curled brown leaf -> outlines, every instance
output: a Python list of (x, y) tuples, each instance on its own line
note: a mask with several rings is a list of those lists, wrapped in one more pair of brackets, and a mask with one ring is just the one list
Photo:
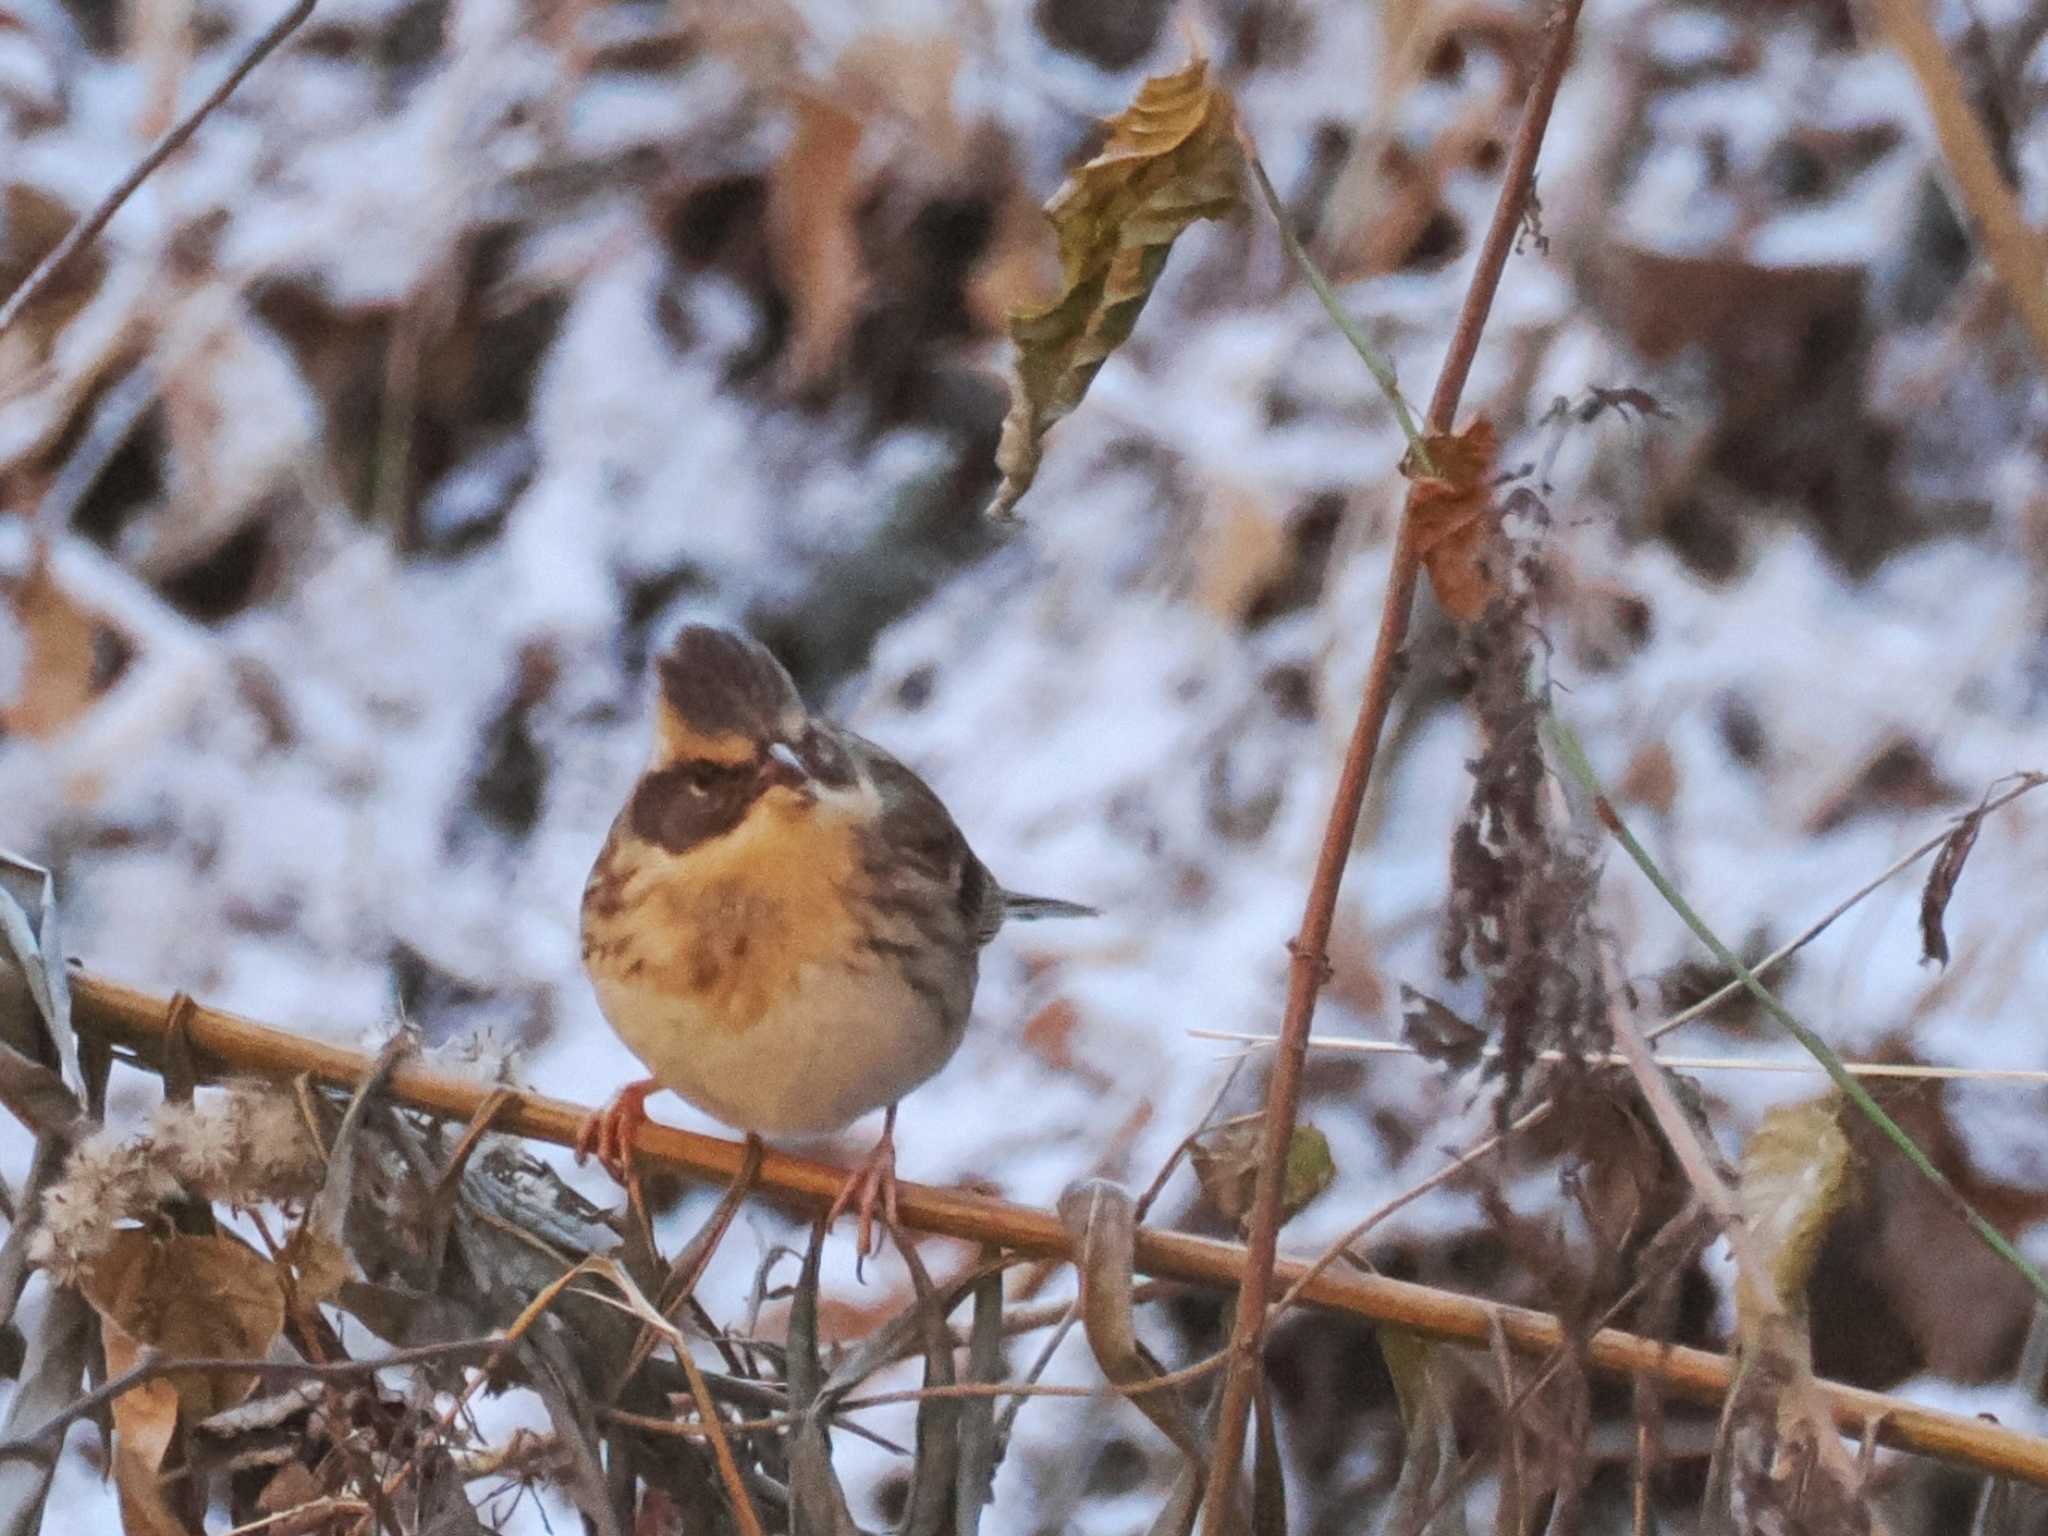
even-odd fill
[(1440, 604), (1455, 618), (1468, 623), (1479, 618), (1499, 591), (1499, 575), (1488, 568), (1486, 559), (1498, 522), (1490, 490), (1498, 447), (1496, 431), (1489, 420), (1481, 416), (1461, 433), (1430, 434), (1425, 440), (1433, 473), (1422, 473), (1417, 465), (1403, 464), (1413, 483), (1410, 505), (1418, 551)]
[[(1105, 1376), (1118, 1386), (1135, 1387), (1163, 1374), (1163, 1368), (1137, 1336), (1134, 1325), (1132, 1293), (1136, 1227), (1134, 1202), (1128, 1192), (1107, 1180), (1095, 1179), (1068, 1188), (1059, 1199), (1058, 1212), (1074, 1241), (1083, 1327), (1091, 1348)], [(1188, 1459), (1188, 1466), (1198, 1472), (1207, 1459), (1200, 1435), (1178, 1394), (1170, 1388), (1133, 1394), (1131, 1400)]]
[(1942, 845), (1931, 868), (1922, 893), (1920, 920), (1924, 961), (1948, 965), (1950, 950), (1944, 926), (1945, 915), (1960, 876), (1977, 839), (1988, 808), (1982, 804), (1962, 817)]
[(1485, 1031), (1461, 1017), (1448, 1006), (1404, 983), (1400, 988), (1402, 1007), (1402, 1038), (1424, 1058), (1457, 1071), (1469, 1070), (1481, 1060), (1486, 1042)]
[[(124, 1368), (113, 1363), (116, 1334), (170, 1358), (262, 1357), (284, 1325), (284, 1301), (275, 1266), (236, 1237), (176, 1235), (164, 1237), (139, 1229), (124, 1229), (82, 1278), (82, 1291), (107, 1324), (110, 1371)], [(178, 1402), (190, 1423), (241, 1403), (255, 1384), (253, 1376), (224, 1373), (194, 1373), (175, 1377)]]

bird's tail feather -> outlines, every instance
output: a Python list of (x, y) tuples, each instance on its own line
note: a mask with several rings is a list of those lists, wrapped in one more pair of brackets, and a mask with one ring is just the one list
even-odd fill
[(1101, 916), (1098, 910), (1083, 904), (1052, 898), (1028, 895), (1005, 890), (1002, 893), (1005, 917), (1014, 920), (1033, 920), (1047, 918), (1072, 918)]

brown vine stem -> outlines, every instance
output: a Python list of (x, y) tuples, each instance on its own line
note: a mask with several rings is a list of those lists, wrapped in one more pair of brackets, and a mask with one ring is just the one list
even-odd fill
[(31, 300), (77, 252), (94, 240), (144, 181), (191, 138), (201, 124), (233, 94), (249, 74), (311, 15), (317, 0), (299, 0), (245, 49), (211, 93), (161, 137), (108, 193), (66, 233), (0, 308), (0, 335), (4, 335), (17, 321)]
[[(1287, 998), (1268, 1086), (1259, 1173), (1249, 1219), (1247, 1253), (1231, 1338), (1231, 1357), (1222, 1391), (1202, 1526), (1204, 1536), (1226, 1536), (1238, 1519), (1236, 1493), (1276, 1265), (1284, 1168), (1296, 1124), (1311, 1025), (1327, 967), (1326, 949), (1339, 891), (1395, 686), (1396, 661), (1406, 637), (1421, 566), (1412, 489), (1399, 521), (1374, 653), (1296, 938), (1292, 941)], [(1524, 216), (1551, 110), (1572, 50), (1581, 0), (1560, 0), (1546, 24), (1545, 49), (1503, 175), (1502, 192), (1475, 267), (1424, 424), (1429, 435), (1449, 432), (1500, 280)]]
[[(1299, 1302), (1446, 1341), (1485, 1349), (1497, 1335), (1521, 1353), (1542, 1356), (1565, 1346), (1566, 1332), (1552, 1315), (1372, 1275), (1310, 1271), (1301, 1260), (1277, 1261), (1272, 1276), (1299, 1291)], [(2048, 1442), (1989, 1422), (1920, 1407), (1905, 1399), (1831, 1383), (1820, 1385), (1836, 1425), (1855, 1435), (1874, 1425), (1879, 1443), (2048, 1488)], [(210, 1008), (193, 1007), (183, 1015), (185, 1038), (197, 1069), (213, 1077), (254, 1077), (289, 1083), (303, 1077), (347, 1092), (365, 1081), (377, 1066), (368, 1054), (301, 1037)], [(899, 1207), (906, 1228), (1050, 1258), (1072, 1259), (1071, 1238), (1055, 1214), (959, 1190), (902, 1182)], [(1672, 1397), (1713, 1407), (1726, 1397), (1734, 1371), (1728, 1357), (1602, 1328), (1588, 1342), (1587, 1362), (1598, 1373), (1645, 1383)], [(131, 1054), (146, 1068), (161, 1070), (170, 1034), (171, 1000), (76, 971), (72, 977), (74, 1027)], [(1220, 1290), (1240, 1286), (1248, 1261), (1243, 1246), (1143, 1226), (1136, 1231), (1135, 1266), (1149, 1277)], [(641, 1131), (634, 1150), (644, 1165), (702, 1183), (728, 1186), (747, 1155), (743, 1143), (650, 1124)], [(396, 1103), (465, 1125), (504, 1089), (402, 1062), (386, 1088)], [(828, 1207), (846, 1180), (844, 1170), (769, 1150), (762, 1158), (755, 1186), (764, 1197), (812, 1214)], [(520, 1092), (504, 1099), (492, 1125), (503, 1134), (573, 1146), (587, 1107)]]

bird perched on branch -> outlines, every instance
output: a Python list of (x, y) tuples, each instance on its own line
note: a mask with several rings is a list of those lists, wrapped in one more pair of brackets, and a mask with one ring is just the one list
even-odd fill
[(603, 1014), (652, 1075), (625, 1088), (584, 1126), (577, 1145), (625, 1182), (647, 1095), (665, 1088), (748, 1134), (798, 1136), (837, 1131), (876, 1107), (888, 1111), (880, 1141), (840, 1194), (830, 1218), (857, 1206), (860, 1254), (868, 1254), (876, 1205), (895, 1220), (893, 1127), (898, 1100), (943, 1067), (961, 1041), (976, 986), (979, 953), (1008, 919), (1094, 915), (1087, 906), (1006, 891), (973, 853), (942, 802), (920, 778), (880, 748), (809, 713), (785, 669), (752, 637), (698, 624), (683, 629), (656, 660), (657, 718), (653, 756), (615, 822), (587, 882), (582, 905), (582, 954)]

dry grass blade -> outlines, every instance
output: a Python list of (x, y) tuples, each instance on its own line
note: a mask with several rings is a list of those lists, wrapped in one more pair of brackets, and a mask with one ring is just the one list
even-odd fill
[[(355, 1276), (355, 1267), (348, 1255), (344, 1229), (356, 1185), (356, 1147), (370, 1104), (380, 1093), (411, 1044), (407, 1035), (397, 1034), (381, 1050), (372, 1071), (353, 1095), (327, 1154), (326, 1178), (285, 1248), (295, 1274), (292, 1301), (304, 1308), (327, 1300)], [(180, 1020), (190, 1020), (191, 1000), (184, 999), (186, 1005), (179, 1013)]]
[[(1136, 1335), (1131, 1297), (1135, 1256), (1134, 1205), (1127, 1191), (1105, 1180), (1091, 1180), (1065, 1191), (1059, 1205), (1061, 1217), (1075, 1237), (1075, 1262), (1081, 1285), (1081, 1315), (1088, 1342), (1106, 1378), (1120, 1387), (1133, 1388), (1165, 1373)], [(1206, 1454), (1199, 1433), (1177, 1394), (1162, 1391), (1137, 1394), (1131, 1399), (1196, 1468)]]
[[(960, 1461), (959, 1430), (962, 1402), (939, 1391), (919, 1402), (916, 1427), (916, 1450), (902, 1536), (937, 1536), (944, 1527), (956, 1491)], [(916, 1299), (917, 1316), (925, 1350), (924, 1388), (943, 1389), (956, 1385), (948, 1317), (950, 1308), (941, 1302), (914, 1244), (904, 1242), (901, 1232), (892, 1228), (891, 1234), (910, 1274)]]
[(66, 1141), (80, 1128), (85, 1108), (71, 1085), (78, 1077), (77, 1053), (72, 1034), (69, 974), (64, 963), (52, 875), (42, 867), (0, 852), (0, 1102), (33, 1130), (53, 1143)]
[(90, 1125), (77, 1099), (55, 1070), (32, 1061), (9, 1045), (0, 1044), (0, 1104), (39, 1137), (69, 1142)]
[(607, 1259), (591, 1258), (576, 1267), (580, 1271), (601, 1275), (617, 1290), (635, 1316), (665, 1339), (688, 1381), (741, 1536), (764, 1536), (764, 1530), (738, 1465), (715, 1400), (683, 1334), (653, 1304), (621, 1268)]
[[(955, 1536), (976, 1536), (983, 1508), (990, 1498), (996, 1465), (995, 1398), (968, 1400), (962, 1407), (959, 1428), (960, 1451), (955, 1504)], [(1001, 1273), (990, 1269), (973, 1288), (974, 1309), (969, 1338), (967, 1368), (969, 1383), (991, 1384), (1001, 1380), (1003, 1368), (1003, 1281)], [(993, 1250), (984, 1250), (984, 1266), (1001, 1256)]]
[(83, 1415), (69, 1412), (90, 1361), (99, 1355), (97, 1315), (77, 1292), (61, 1289), (52, 1294), (37, 1327), (29, 1338), (26, 1358), (0, 1430), (5, 1457), (0, 1463), (0, 1536), (34, 1536), (42, 1527), (45, 1501), (54, 1472), (60, 1427)]
[[(926, 1307), (915, 1297), (910, 1304), (899, 1310), (858, 1344), (836, 1366), (818, 1394), (819, 1405), (826, 1411), (835, 1411), (849, 1394), (877, 1371), (909, 1355), (926, 1356), (930, 1347), (926, 1332)], [(997, 1257), (986, 1271), (979, 1267), (935, 1293), (941, 1316), (946, 1317), (988, 1272), (998, 1273), (1014, 1260)]]
[[(69, 976), (63, 960), (52, 876), (39, 866), (0, 853), (0, 1035), (0, 1066), (9, 1082), (0, 1097), (39, 1134), (18, 1217), (39, 1209), (42, 1194), (61, 1168), (68, 1142), (85, 1123), (80, 1095), (105, 1090), (103, 1071), (87, 1083), (79, 1080), (76, 1046), (71, 1034)], [(8, 1444), (27, 1443), (50, 1451), (0, 1462), (0, 1536), (30, 1536), (42, 1526), (44, 1505), (55, 1469), (54, 1447), (43, 1432), (76, 1396), (101, 1343), (96, 1313), (76, 1291), (59, 1288), (50, 1297), (27, 1345), (26, 1357), (0, 1429)], [(11, 1323), (28, 1273), (30, 1245), (38, 1223), (17, 1218), (0, 1253), (0, 1323)]]
[(790, 1457), (790, 1487), (793, 1536), (864, 1536), (851, 1514), (846, 1496), (831, 1463), (829, 1444), (822, 1421), (808, 1416), (800, 1425)]
[(826, 1229), (822, 1214), (815, 1223), (792, 1300), (787, 1336), (787, 1380), (790, 1402), (799, 1419), (789, 1457), (792, 1536), (860, 1536), (832, 1463), (825, 1417), (819, 1405), (823, 1376), (819, 1354), (817, 1309), (822, 1249)]
[(1209, 83), (1206, 61), (1198, 57), (1176, 74), (1147, 79), (1131, 106), (1108, 122), (1110, 134), (1101, 152), (1074, 173), (1045, 208), (1060, 241), (1061, 293), (1051, 305), (1011, 317), (1011, 334), (1017, 350), (1012, 400), (995, 459), (1004, 478), (988, 511), (993, 519), (1009, 519), (1038, 471), (1046, 431), (1078, 405), (1103, 362), (1129, 337), (1177, 237), (1196, 220), (1224, 216), (1241, 204), (1233, 107), (1227, 94)]
[(792, 1298), (786, 1336), (785, 1379), (791, 1405), (798, 1412), (809, 1412), (818, 1397), (824, 1381), (819, 1351), (817, 1309), (823, 1244), (826, 1231), (822, 1217), (815, 1221)]
[[(761, 1143), (749, 1139), (742, 1165), (709, 1217), (672, 1261), (660, 1291), (661, 1314), (673, 1321), (694, 1296), (695, 1288), (719, 1247), (759, 1171)], [(651, 1352), (658, 1334), (650, 1328), (643, 1328), (609, 1395), (615, 1399)]]

